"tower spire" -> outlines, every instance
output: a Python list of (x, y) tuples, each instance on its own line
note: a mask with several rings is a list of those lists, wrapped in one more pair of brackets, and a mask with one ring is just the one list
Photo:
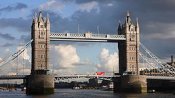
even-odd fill
[(37, 16), (37, 13), (35, 12), (34, 17), (36, 20)]
[(137, 17), (136, 19), (136, 29), (138, 33), (139, 31), (139, 21)]
[(127, 13), (127, 17), (130, 17), (130, 14), (128, 10)]
[(47, 14), (46, 21), (47, 24), (50, 23), (49, 16), (48, 12)]
[(138, 27), (139, 26), (139, 22), (137, 21), (139, 21), (137, 17), (136, 19), (136, 26)]
[(121, 32), (121, 22), (119, 20), (118, 30), (118, 34), (122, 33)]
[(39, 13), (38, 20), (39, 22), (43, 21), (42, 12), (41, 10)]
[(37, 13), (35, 12), (33, 17), (32, 26), (32, 27), (36, 29), (37, 27), (38, 29), (38, 24)]
[(125, 22), (130, 25), (131, 24), (131, 20), (129, 11), (127, 11), (127, 15), (126, 20)]

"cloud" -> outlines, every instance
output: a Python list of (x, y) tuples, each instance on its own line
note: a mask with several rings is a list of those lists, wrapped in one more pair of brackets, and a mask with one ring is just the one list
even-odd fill
[(31, 39), (31, 35), (25, 34), (26, 35), (21, 35), (19, 40), (22, 41), (24, 41), (26, 43), (30, 41)]
[(3, 47), (10, 47), (14, 45), (15, 44), (10, 43), (6, 43), (0, 46)]
[[(20, 59), (29, 60), (30, 62), (30, 57), (29, 53), (30, 49), (28, 48), (29, 49), (25, 49), (25, 50), (19, 57)], [(16, 49), (19, 50), (23, 48), (23, 46), (20, 46)]]
[(111, 4), (113, 3), (108, 3), (107, 6), (111, 6), (110, 7), (115, 5)]
[(20, 18), (1, 18), (0, 21), (0, 28), (2, 29), (10, 27), (14, 28), (19, 31), (22, 32), (30, 32), (30, 28), (32, 21), (32, 17), (28, 19)]
[(6, 34), (0, 33), (0, 37), (5, 39), (8, 40), (15, 40), (15, 37), (11, 36), (10, 34)]
[[(149, 32), (153, 32), (151, 34), (145, 35), (145, 39), (161, 39), (159, 40), (163, 39), (166, 40), (170, 39), (175, 38), (175, 34), (174, 31), (175, 33), (175, 28), (174, 24), (170, 23), (159, 23), (161, 22), (153, 23), (151, 21), (149, 25), (148, 23), (145, 27), (149, 29)], [(162, 31), (156, 30), (159, 28), (167, 28), (165, 29), (160, 30)]]
[(74, 13), (79, 12), (89, 12), (94, 11), (99, 12), (100, 10), (98, 4), (98, 2), (94, 1), (82, 3), (77, 3), (73, 1), (65, 0), (50, 0), (40, 5), (39, 8), (41, 10), (43, 10), (57, 13), (58, 14), (64, 18), (68, 18), (72, 16)]
[(85, 11), (89, 12), (94, 9), (95, 10), (97, 10), (99, 12), (98, 2), (94, 1), (91, 2), (83, 3), (82, 3), (78, 5), (78, 9), (81, 11)]
[(47, 2), (40, 5), (40, 9), (43, 10), (62, 10), (65, 6), (63, 2), (55, 0), (51, 0), (47, 1)]
[(57, 66), (57, 68), (66, 69), (73, 68), (76, 66), (74, 65), (80, 62), (80, 59), (77, 53), (76, 48), (70, 45), (59, 45), (57, 46), (53, 46), (51, 49), (51, 57), (53, 61), (50, 61), (55, 65), (53, 66)]
[(10, 11), (21, 10), (27, 8), (27, 5), (22, 3), (18, 3), (14, 5), (5, 6), (7, 7), (0, 8), (0, 11), (9, 12)]
[(100, 64), (98, 64), (96, 65), (97, 69), (97, 71), (112, 72), (113, 72), (113, 70), (116, 72), (118, 72), (118, 53), (114, 52), (115, 53), (111, 54), (108, 52), (110, 51), (105, 48), (103, 48), (100, 54), (99, 60), (100, 58)]
[(90, 61), (88, 59), (82, 60), (80, 60), (80, 56), (78, 55), (77, 50), (73, 45), (59, 44), (61, 45), (57, 45), (51, 46), (50, 51), (50, 69), (52, 73), (54, 70), (54, 74), (75, 74), (84, 72), (85, 71), (81, 71), (84, 70), (88, 71), (86, 67), (89, 66), (96, 65), (94, 64)]

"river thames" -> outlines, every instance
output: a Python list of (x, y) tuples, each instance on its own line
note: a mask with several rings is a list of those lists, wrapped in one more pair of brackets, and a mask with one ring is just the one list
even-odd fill
[(174, 95), (170, 93), (153, 93), (137, 94), (115, 94), (111, 91), (94, 90), (80, 90), (64, 89), (56, 89), (55, 92), (56, 93), (52, 95), (42, 96), (29, 96), (24, 93), (26, 92), (18, 91), (1, 91), (0, 94), (0, 98), (175, 98), (175, 95)]

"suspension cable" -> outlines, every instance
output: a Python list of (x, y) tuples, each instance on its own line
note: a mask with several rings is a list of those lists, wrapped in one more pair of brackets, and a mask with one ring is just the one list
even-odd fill
[(24, 51), (30, 44), (33, 40), (33, 39), (28, 42), (26, 43), (28, 44), (26, 44), (19, 50), (13, 54), (9, 57), (8, 57), (6, 61), (5, 59), (5, 61), (0, 63), (0, 66), (2, 66), (12, 61), (17, 58), (20, 54), (24, 52)]
[[(161, 62), (161, 60), (150, 51), (141, 43), (140, 44), (141, 48), (143, 48), (143, 49), (153, 60), (159, 67), (160, 65), (160, 69), (164, 70), (164, 72), (166, 72), (172, 75), (172, 74), (175, 75), (175, 71), (174, 73), (175, 69), (174, 67), (169, 65), (165, 63), (165, 64)], [(145, 58), (144, 57), (144, 59), (145, 59)]]

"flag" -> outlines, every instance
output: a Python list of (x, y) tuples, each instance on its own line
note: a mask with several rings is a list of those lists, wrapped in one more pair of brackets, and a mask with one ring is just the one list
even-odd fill
[(104, 75), (106, 73), (104, 72), (96, 72), (96, 75)]

